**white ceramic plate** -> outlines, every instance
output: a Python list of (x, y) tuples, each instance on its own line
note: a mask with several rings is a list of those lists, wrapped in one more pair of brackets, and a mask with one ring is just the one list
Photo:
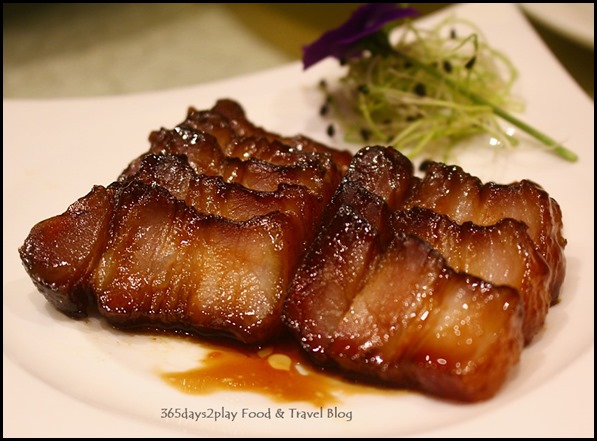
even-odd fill
[(594, 48), (594, 3), (524, 3), (520, 5), (530, 16), (552, 30), (587, 47)]
[(542, 151), (524, 136), (521, 150), (506, 155), (472, 151), (459, 158), (460, 164), (474, 175), (504, 183), (529, 177), (542, 185), (562, 206), (567, 240), (568, 271), (560, 304), (550, 310), (544, 332), (524, 351), (519, 368), (496, 398), (478, 405), (456, 405), (415, 394), (349, 396), (338, 407), (353, 414), (352, 422), (339, 419), (305, 420), (298, 419), (193, 421), (160, 418), (162, 408), (179, 408), (197, 411), (224, 408), (232, 411), (288, 408), (311, 409), (300, 403), (276, 404), (261, 396), (238, 392), (199, 396), (180, 393), (159, 379), (156, 370), (178, 370), (196, 366), (202, 351), (201, 345), (164, 338), (127, 335), (111, 330), (99, 320), (73, 321), (55, 312), (37, 292), (21, 266), (17, 251), (34, 223), (64, 211), (68, 205), (89, 191), (94, 184), (109, 184), (131, 159), (148, 149), (148, 132), (161, 126), (172, 127), (184, 119), (187, 107), (210, 108), (218, 98), (231, 97), (242, 103), (252, 121), (283, 134), (305, 133), (328, 143), (324, 124), (317, 115), (321, 99), (315, 87), (320, 78), (336, 75), (336, 64), (330, 60), (304, 73), (298, 63), (250, 76), (184, 89), (142, 95), (89, 99), (38, 101), (3, 101), (4, 185), (3, 306), (4, 436), (317, 436), (592, 436), (594, 428), (594, 337), (594, 276), (594, 157), (593, 104), (564, 71), (529, 26), (517, 7), (509, 4), (469, 4), (446, 10), (427, 20), (435, 20), (452, 11), (479, 24), (492, 44), (507, 53), (521, 72), (518, 90), (529, 104), (523, 118), (561, 140), (580, 155), (580, 162), (570, 164)]

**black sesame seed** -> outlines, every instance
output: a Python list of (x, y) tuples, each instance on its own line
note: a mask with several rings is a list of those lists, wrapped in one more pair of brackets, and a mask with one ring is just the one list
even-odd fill
[(455, 29), (451, 29), (450, 33), (450, 37), (451, 39), (455, 39), (457, 38), (457, 34)]
[(363, 140), (364, 141), (368, 141), (371, 135), (371, 132), (367, 129), (364, 128), (360, 130), (361, 137)]
[(421, 172), (425, 172), (433, 162), (432, 160), (428, 159), (426, 160), (425, 160), (420, 164), (419, 169)]
[(443, 63), (443, 68), (445, 72), (450, 73), (452, 72), (452, 65), (449, 60), (445, 60)]
[(335, 128), (333, 124), (329, 124), (327, 128), (327, 132), (328, 136), (333, 137), (335, 133)]
[(414, 88), (414, 92), (419, 96), (423, 97), (426, 96), (426, 89), (425, 85), (421, 83), (417, 83)]
[(469, 70), (473, 68), (476, 62), (476, 56), (474, 56), (465, 64), (465, 68)]
[(326, 102), (326, 104), (322, 105), (319, 112), (321, 116), (325, 116), (329, 111), (329, 107)]

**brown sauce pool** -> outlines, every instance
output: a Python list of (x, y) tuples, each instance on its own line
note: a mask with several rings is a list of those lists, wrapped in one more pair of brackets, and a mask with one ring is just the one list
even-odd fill
[(318, 407), (338, 403), (342, 395), (349, 395), (371, 393), (397, 393), (397, 392), (369, 385), (354, 383), (337, 375), (319, 369), (306, 359), (296, 344), (291, 342), (277, 343), (259, 348), (246, 348), (214, 343), (206, 343), (201, 340), (200, 344), (208, 350), (207, 356), (201, 360), (196, 368), (180, 372), (169, 372), (161, 373), (162, 379), (172, 386), (185, 393), (201, 395), (225, 391), (234, 391), (251, 392), (266, 396), (277, 402), (306, 402)]

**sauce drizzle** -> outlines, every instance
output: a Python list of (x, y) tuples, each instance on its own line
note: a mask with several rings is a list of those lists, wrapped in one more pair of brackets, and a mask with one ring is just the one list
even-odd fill
[(199, 395), (225, 391), (253, 392), (266, 396), (277, 402), (291, 402), (300, 401), (310, 403), (318, 407), (338, 403), (340, 400), (338, 394), (351, 394), (375, 391), (379, 393), (380, 389), (375, 387), (351, 382), (340, 377), (314, 368), (305, 358), (297, 346), (283, 343), (259, 348), (233, 348), (209, 344), (205, 346), (210, 350), (198, 367), (180, 372), (167, 372), (160, 375), (169, 384), (186, 393)]

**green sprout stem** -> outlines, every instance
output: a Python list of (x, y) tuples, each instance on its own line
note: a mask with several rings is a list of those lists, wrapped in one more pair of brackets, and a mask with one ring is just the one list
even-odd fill
[(517, 127), (542, 143), (552, 150), (558, 156), (568, 161), (573, 162), (578, 161), (578, 155), (550, 137), (524, 122), (497, 106), (467, 89), (460, 86), (460, 85), (448, 78), (439, 71), (433, 67), (423, 63), (399, 51), (394, 51), (398, 55), (448, 86), (458, 93), (467, 98), (477, 105), (486, 106), (491, 109), (493, 113)]

